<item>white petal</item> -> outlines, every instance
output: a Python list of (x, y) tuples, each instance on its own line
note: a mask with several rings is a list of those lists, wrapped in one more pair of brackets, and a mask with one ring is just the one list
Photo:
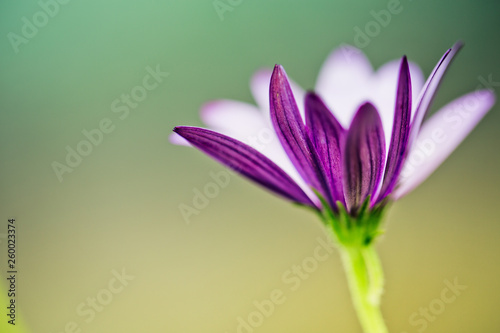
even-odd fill
[(305, 124), (305, 97), (306, 93), (304, 89), (293, 81), (289, 79), (290, 86), (294, 95), (295, 100), (297, 105), (303, 121), (304, 121)]
[(201, 109), (201, 119), (212, 129), (223, 134), (230, 136), (238, 140), (246, 142), (247, 137), (253, 135), (263, 127), (265, 127), (265, 121), (258, 108), (250, 104), (242, 102), (229, 100), (218, 100), (203, 105)]
[(495, 96), (490, 90), (479, 90), (461, 97), (453, 101), (445, 106), (423, 124), (421, 131), (418, 135), (414, 143), (404, 167), (400, 179), (400, 184), (393, 195), (396, 199), (401, 197), (408, 193), (415, 188), (427, 178), (454, 150), (492, 107), (495, 101)]
[(418, 65), (412, 62), (409, 62), (409, 66), (411, 79), (412, 89), (412, 101), (416, 101), (424, 85), (425, 79), (422, 71)]
[(169, 136), (169, 140), (172, 144), (179, 145), (187, 146), (191, 146), (191, 144), (186, 140), (182, 137), (176, 133), (171, 133)]
[(251, 91), (254, 98), (260, 110), (269, 113), (269, 93), (270, 79), (272, 74), (272, 70), (268, 69), (261, 69), (255, 73), (251, 79), (250, 84)]
[(344, 127), (348, 127), (359, 105), (368, 98), (368, 85), (373, 72), (372, 66), (364, 54), (359, 50), (351, 46), (341, 46), (340, 48), (331, 53), (323, 65), (318, 77), (316, 84), (316, 91), (335, 115), (338, 120)]

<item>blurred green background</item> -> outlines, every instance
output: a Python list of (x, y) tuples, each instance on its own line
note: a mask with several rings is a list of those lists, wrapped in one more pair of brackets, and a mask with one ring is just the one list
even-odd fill
[[(320, 66), (331, 50), (343, 44), (354, 44), (355, 27), (362, 29), (374, 18), (370, 12), (386, 9), (390, 1), (216, 1), (230, 9), (219, 16), (212, 1), (69, 1), (65, 4), (43, 1), (0, 2), (0, 259), (1, 277), (6, 276), (6, 219), (15, 217), (18, 224), (18, 319), (26, 326), (24, 332), (48, 333), (73, 332), (238, 332), (238, 321), (257, 310), (254, 302), (268, 299), (275, 288), (284, 292), (285, 301), (256, 327), (239, 332), (360, 332), (337, 253), (333, 254), (307, 277), (294, 292), (281, 276), (311, 255), (324, 231), (315, 216), (273, 196), (239, 177), (231, 176), (230, 183), (186, 224), (179, 211), (180, 204), (192, 205), (194, 191), (211, 182), (210, 173), (225, 169), (195, 150), (171, 145), (167, 137), (175, 125), (200, 125), (199, 108), (205, 101), (224, 98), (253, 102), (247, 82), (257, 69), (282, 63), (291, 77), (305, 88), (313, 88)], [(391, 332), (499, 332), (500, 223), (498, 218), (500, 106), (496, 106), (458, 149), (423, 185), (392, 207), (386, 221), (387, 231), (378, 245), (386, 271), (387, 285), (382, 307)], [(433, 110), (480, 85), (479, 77), (491, 77), (500, 93), (499, 1), (401, 0), (402, 9), (363, 49), (375, 67), (406, 54), (428, 74), (444, 51), (460, 38), (466, 45), (452, 66), (435, 101)], [(82, 131), (97, 129), (105, 118), (112, 127), (72, 171), (58, 179), (51, 164), (55, 161), (66, 165), (67, 146), (74, 150), (85, 137)], [(111, 105), (124, 94), (140, 94), (144, 76), (158, 67), (167, 75), (128, 113)], [(442, 310), (438, 302), (448, 279), (469, 287)], [(1, 332), (16, 332), (6, 322), (5, 278), (2, 278)], [(417, 313), (430, 305), (438, 314), (430, 320)], [(122, 283), (114, 277), (124, 272), (128, 277)], [(44, 6), (51, 16), (39, 14)]]

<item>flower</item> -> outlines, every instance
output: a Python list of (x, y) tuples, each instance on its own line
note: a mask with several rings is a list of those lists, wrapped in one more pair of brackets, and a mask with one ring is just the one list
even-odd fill
[[(352, 47), (345, 46), (329, 55), (319, 75), (315, 92), (304, 93), (302, 89), (289, 80), (282, 66), (276, 65), (271, 75), (269, 71), (259, 71), (252, 80), (251, 87), (259, 108), (242, 102), (224, 100), (210, 103), (202, 108), (202, 118), (212, 129), (182, 126), (174, 128), (175, 133), (200, 150), (273, 192), (292, 201), (338, 217), (343, 214), (357, 218), (366, 211), (373, 212), (408, 193), (426, 179), (462, 141), (494, 104), (495, 96), (490, 90), (476, 90), (449, 103), (424, 122), (428, 110), (445, 72), (462, 45), (458, 42), (444, 54), (425, 83), (419, 68), (404, 57), (399, 61), (388, 63), (375, 72), (362, 52)], [(465, 117), (462, 122), (450, 121), (452, 116)], [(172, 142), (181, 143), (179, 136), (172, 136)]]
[(325, 63), (318, 78), (315, 92), (304, 92), (288, 78), (282, 66), (276, 65), (271, 73), (262, 70), (252, 78), (251, 86), (255, 99), (261, 110), (249, 104), (227, 100), (208, 103), (202, 110), (202, 118), (212, 129), (183, 126), (175, 127), (171, 140), (176, 143), (189, 143), (220, 162), (282, 197), (315, 210), (329, 229), (338, 246), (346, 272), (354, 307), (365, 332), (387, 332), (380, 310), (380, 299), (384, 288), (382, 268), (374, 247), (374, 241), (381, 232), (379, 226), (388, 203), (405, 195), (427, 178), (470, 132), (495, 103), (494, 92), (479, 89), (463, 96), (446, 105), (424, 122), (431, 103), (445, 72), (462, 45), (457, 43), (443, 55), (425, 83), (419, 68), (404, 57), (398, 62), (390, 62), (374, 73), (368, 60), (359, 50), (346, 46), (332, 53)]

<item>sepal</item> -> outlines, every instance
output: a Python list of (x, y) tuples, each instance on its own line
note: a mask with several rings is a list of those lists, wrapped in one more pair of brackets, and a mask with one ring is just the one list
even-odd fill
[(349, 213), (345, 206), (339, 201), (337, 201), (336, 211), (329, 206), (325, 198), (316, 191), (315, 192), (322, 204), (322, 209), (319, 213), (322, 221), (331, 231), (335, 239), (339, 245), (347, 247), (358, 247), (358, 248), (370, 246), (378, 236), (384, 233), (380, 227), (383, 216), (390, 200), (385, 199), (375, 206), (370, 207), (370, 196), (367, 197), (355, 215)]

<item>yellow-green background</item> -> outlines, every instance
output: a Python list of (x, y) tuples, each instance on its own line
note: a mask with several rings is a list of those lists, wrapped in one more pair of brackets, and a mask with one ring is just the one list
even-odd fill
[[(254, 311), (253, 301), (266, 299), (274, 288), (286, 291), (287, 300), (254, 332), (360, 332), (337, 255), (332, 255), (293, 293), (280, 278), (286, 270), (310, 256), (323, 229), (315, 217), (235, 176), (216, 198), (187, 225), (177, 209), (181, 203), (190, 204), (194, 190), (210, 182), (209, 172), (224, 169), (195, 150), (170, 145), (167, 139), (172, 127), (183, 124), (201, 125), (198, 114), (199, 106), (208, 100), (226, 98), (252, 102), (248, 82), (254, 70), (282, 63), (291, 77), (305, 88), (312, 88), (321, 64), (330, 51), (342, 44), (353, 44), (354, 29), (374, 20), (369, 11), (385, 9), (388, 1), (282, 1), (246, 0), (219, 19), (211, 0), (199, 1), (75, 1), (65, 5), (17, 54), (6, 37), (9, 32), (20, 34), (23, 15), (29, 18), (41, 8), (35, 1), (1, 1), (0, 7), (0, 234), (5, 235), (7, 218), (16, 217), (18, 225), (18, 318), (27, 326), (25, 332), (48, 333), (63, 332), (67, 322), (77, 321), (82, 332), (236, 332), (237, 318)], [(386, 222), (387, 232), (378, 245), (387, 274), (387, 286), (382, 307), (391, 332), (418, 332), (409, 322), (410, 315), (440, 296), (444, 279), (457, 280), (469, 288), (426, 328), (426, 332), (499, 332), (500, 287), (499, 158), (499, 105), (493, 110), (450, 158), (418, 189), (393, 206)], [(466, 45), (446, 77), (432, 110), (479, 86), (478, 76), (492, 75), (493, 81), (500, 82), (500, 7), (497, 1), (464, 1), (400, 0), (403, 10), (363, 49), (376, 67), (405, 53), (428, 74), (445, 49), (461, 38)], [(66, 145), (73, 147), (83, 138), (81, 130), (95, 128), (103, 117), (112, 119), (117, 128), (70, 174), (59, 183), (50, 165), (54, 161), (64, 162)], [(124, 269), (136, 278), (89, 324), (75, 313), (76, 306), (107, 286), (113, 270)], [(111, 110), (111, 102), (141, 83), (147, 66), (157, 66), (171, 75), (122, 121)], [(6, 239), (0, 237), (0, 275), (5, 277)], [(2, 290), (0, 313), (2, 332), (11, 330), (5, 327), (5, 294)]]

